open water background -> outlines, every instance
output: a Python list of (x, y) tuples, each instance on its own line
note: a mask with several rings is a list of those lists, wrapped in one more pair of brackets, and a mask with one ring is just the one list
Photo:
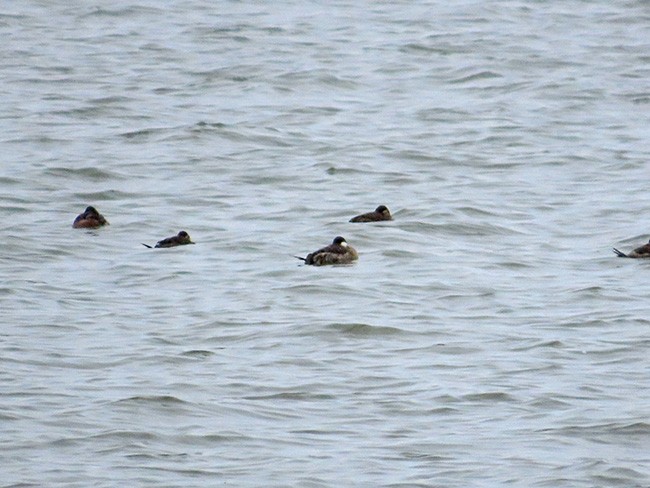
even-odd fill
[[(112, 1), (5, 1), (0, 9), (1, 60), (0, 265), (0, 487), (217, 487), (576, 487), (650, 487), (650, 323), (649, 262), (615, 258), (612, 245), (627, 251), (649, 240), (650, 2), (638, 0), (576, 1), (279, 2), (120, 0)], [(361, 253), (356, 265), (324, 268), (303, 267), (295, 258), (327, 244), (341, 234)], [(112, 224), (98, 231), (71, 230), (72, 219), (92, 203)], [(386, 203), (396, 220), (378, 224), (349, 224), (348, 218)], [(143, 248), (184, 228), (198, 245), (165, 250)]]

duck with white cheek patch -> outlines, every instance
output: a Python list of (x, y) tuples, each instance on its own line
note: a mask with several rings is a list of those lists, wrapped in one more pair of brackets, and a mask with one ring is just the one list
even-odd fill
[(346, 240), (341, 236), (337, 236), (330, 245), (329, 245), (309, 254), (305, 257), (293, 256), (303, 261), (308, 265), (320, 266), (324, 265), (345, 264), (349, 264), (358, 259), (358, 254), (356, 250), (348, 244)]

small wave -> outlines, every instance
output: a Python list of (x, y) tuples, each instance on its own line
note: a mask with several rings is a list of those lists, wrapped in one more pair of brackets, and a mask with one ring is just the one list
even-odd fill
[(613, 467), (606, 470), (605, 474), (599, 474), (594, 476), (594, 479), (604, 484), (601, 486), (620, 486), (624, 487), (645, 486), (648, 485), (639, 485), (637, 480), (645, 479), (646, 475), (645, 473), (629, 468), (617, 467)]
[(457, 44), (453, 44), (449, 42), (443, 42), (438, 38), (433, 38), (433, 43), (429, 45), (421, 43), (409, 43), (405, 44), (399, 48), (400, 52), (406, 53), (423, 54), (435, 54), (446, 55), (459, 54), (469, 52), (469, 48), (460, 42)]
[[(91, 202), (111, 200), (129, 200), (135, 198), (135, 194), (114, 190), (107, 190), (103, 191), (84, 193), (74, 193), (75, 198), (79, 199), (86, 202)], [(108, 219), (110, 223), (110, 216), (107, 216), (107, 221)]]
[(15, 178), (5, 177), (0, 176), (0, 185), (7, 186), (12, 185), (16, 185), (21, 184), (21, 181)]
[(554, 398), (538, 398), (533, 401), (527, 403), (527, 406), (533, 409), (538, 410), (549, 410), (556, 411), (573, 408), (573, 405), (569, 402), (562, 401)]
[(139, 431), (121, 430), (112, 430), (114, 431), (105, 432), (98, 434), (92, 436), (91, 438), (95, 440), (108, 439), (115, 439), (122, 440), (126, 439), (151, 440), (158, 438), (156, 435), (148, 432)]
[(264, 395), (255, 395), (243, 397), (247, 400), (281, 400), (308, 401), (315, 400), (319, 401), (324, 400), (331, 400), (336, 399), (336, 396), (327, 394), (316, 394), (299, 391), (289, 391), (291, 392), (286, 392)]
[(143, 6), (127, 6), (129, 7), (112, 9), (106, 8), (95, 8), (91, 11), (79, 16), (80, 19), (85, 19), (93, 17), (130, 17), (136, 14), (148, 15), (155, 14), (161, 14), (162, 10), (155, 8)]
[(44, 171), (45, 176), (52, 176), (62, 178), (79, 177), (94, 181), (103, 181), (117, 178), (116, 173), (105, 171), (96, 167), (86, 167), (78, 168), (56, 167), (49, 168)]
[(404, 250), (398, 249), (391, 249), (382, 251), (382, 256), (392, 258), (415, 259), (421, 258), (421, 254), (418, 252)]
[(315, 81), (324, 85), (328, 85), (338, 88), (344, 88), (353, 89), (358, 87), (358, 83), (351, 79), (346, 79), (342, 77), (333, 75), (330, 71), (322, 70), (316, 69), (318, 70), (308, 70), (294, 71), (282, 74), (278, 76), (279, 80), (291, 82), (293, 88), (293, 83), (307, 83), (311, 84)]
[(490, 71), (480, 71), (480, 72), (472, 74), (451, 80), (449, 83), (454, 84), (460, 84), (467, 83), (475, 81), (496, 78), (500, 78), (503, 76), (497, 73)]
[(190, 129), (193, 130), (201, 131), (210, 130), (220, 130), (225, 128), (228, 126), (224, 123), (218, 122), (211, 122), (199, 121)]
[(527, 262), (521, 262), (509, 260), (510, 261), (503, 261), (498, 263), (498, 267), (509, 269), (531, 269), (536, 267), (532, 264)]
[(391, 156), (397, 159), (409, 161), (426, 162), (436, 162), (439, 158), (436, 154), (419, 150), (413, 149), (408, 149), (404, 150), (395, 151)]
[(507, 227), (494, 224), (466, 224), (462, 223), (444, 224), (433, 224), (426, 222), (407, 222), (398, 224), (402, 230), (419, 233), (441, 235), (487, 236), (502, 235), (508, 235), (525, 234), (524, 232)]
[(211, 351), (205, 350), (191, 350), (181, 353), (182, 356), (197, 358), (206, 358), (215, 354)]
[(147, 139), (152, 136), (156, 135), (161, 134), (169, 130), (169, 128), (156, 127), (158, 128), (148, 128), (135, 130), (126, 132), (119, 134), (123, 138), (137, 140), (143, 139)]
[(500, 392), (490, 392), (486, 393), (470, 394), (462, 396), (462, 400), (472, 402), (514, 402), (515, 400), (512, 396), (506, 393)]
[(342, 175), (365, 174), (365, 171), (360, 171), (359, 169), (350, 167), (339, 167), (331, 166), (326, 169), (326, 173), (329, 175), (336, 175), (340, 174)]
[(189, 403), (176, 397), (171, 395), (152, 395), (150, 396), (135, 396), (117, 400), (112, 403), (117, 404), (153, 404), (161, 406), (180, 405), (185, 405)]
[(635, 435), (646, 436), (650, 435), (650, 424), (645, 422), (635, 422), (630, 424), (618, 425), (612, 425), (607, 428), (608, 432), (611, 434), (627, 436), (633, 436)]
[(547, 433), (551, 432), (569, 437), (606, 439), (613, 436), (621, 436), (629, 440), (636, 439), (642, 440), (647, 438), (650, 433), (650, 424), (646, 422), (641, 421), (637, 422), (620, 424), (622, 423), (593, 424), (576, 426), (575, 425), (558, 428), (541, 429), (541, 432)]
[(512, 351), (527, 351), (536, 349), (553, 348), (560, 348), (564, 347), (564, 343), (558, 340), (553, 340), (549, 341), (544, 341), (522, 347), (513, 348)]
[(343, 323), (339, 324), (334, 324), (329, 327), (347, 335), (358, 336), (379, 336), (400, 334), (405, 333), (405, 331), (396, 327), (384, 326), (377, 326), (361, 323)]

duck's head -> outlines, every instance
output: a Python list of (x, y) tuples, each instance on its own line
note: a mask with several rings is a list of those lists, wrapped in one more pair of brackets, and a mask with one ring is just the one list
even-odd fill
[(189, 235), (186, 231), (180, 231), (177, 236), (183, 243), (193, 244), (195, 243), (191, 242), (191, 239)]

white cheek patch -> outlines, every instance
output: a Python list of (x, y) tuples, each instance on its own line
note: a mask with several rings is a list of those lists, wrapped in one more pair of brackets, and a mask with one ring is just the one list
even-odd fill
[(340, 245), (343, 247), (348, 247), (348, 243), (344, 241), (344, 243), (343, 241)]

